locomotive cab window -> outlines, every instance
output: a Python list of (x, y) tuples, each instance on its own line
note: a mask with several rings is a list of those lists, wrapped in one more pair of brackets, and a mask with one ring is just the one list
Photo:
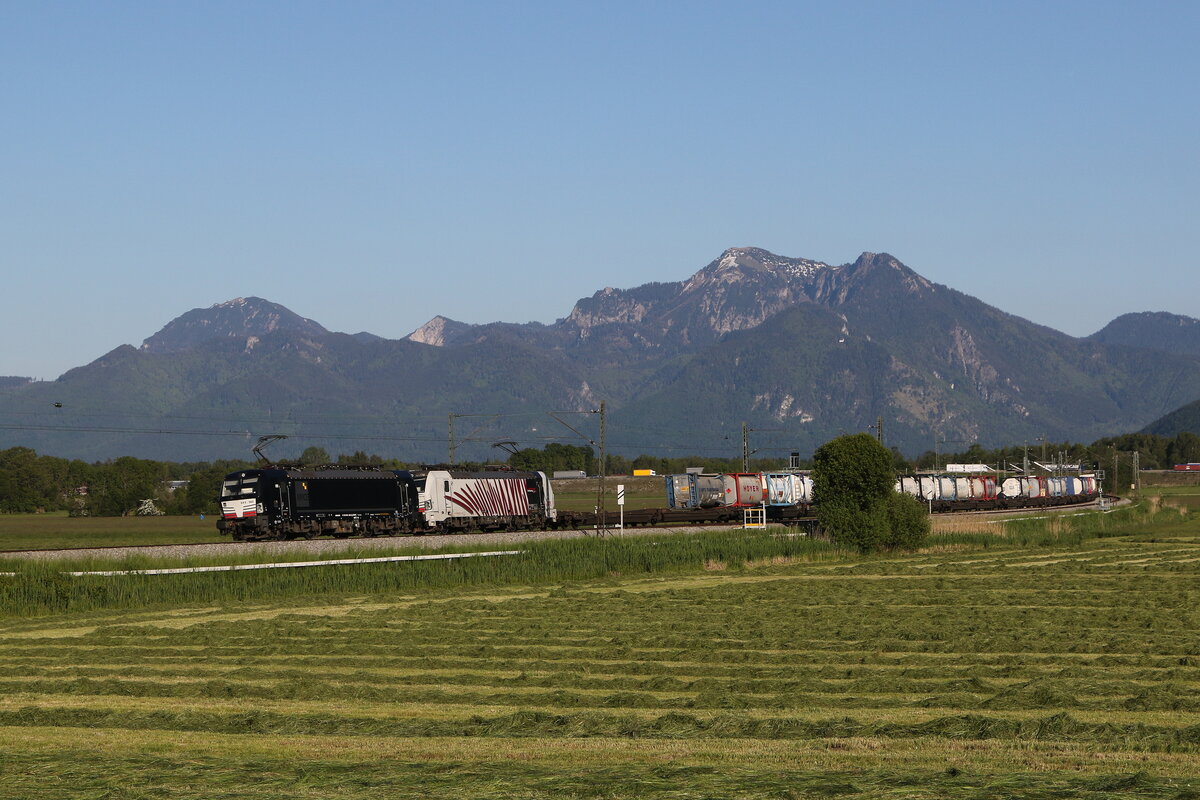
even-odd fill
[(227, 480), (223, 482), (221, 494), (221, 498), (229, 498), (246, 495), (253, 495), (258, 481), (258, 477), (252, 477), (248, 478), (242, 478), (235, 480)]

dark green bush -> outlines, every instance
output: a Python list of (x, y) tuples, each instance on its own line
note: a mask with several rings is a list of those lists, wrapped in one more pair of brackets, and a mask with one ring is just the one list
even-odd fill
[(925, 506), (918, 500), (910, 495), (894, 492), (888, 497), (886, 505), (889, 529), (886, 546), (891, 549), (915, 550), (923, 545), (931, 531), (931, 524)]

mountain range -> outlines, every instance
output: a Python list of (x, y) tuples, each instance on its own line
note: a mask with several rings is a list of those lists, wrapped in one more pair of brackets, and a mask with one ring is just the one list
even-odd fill
[(360, 450), (427, 462), (446, 458), (448, 414), (475, 415), (459, 421), (464, 458), (489, 459), (486, 439), (536, 446), (548, 438), (583, 443), (568, 425), (594, 439), (598, 421), (585, 413), (606, 402), (609, 448), (631, 455), (740, 455), (743, 423), (761, 455), (809, 451), (833, 436), (883, 423), (885, 441), (908, 453), (1048, 439), (1082, 441), (1139, 429), (1200, 396), (1200, 320), (1157, 313), (1124, 315), (1090, 337), (1076, 338), (1001, 311), (957, 290), (929, 281), (888, 254), (865, 253), (843, 266), (779, 256), (757, 248), (732, 248), (685, 280), (598, 291), (551, 324), (468, 324), (437, 316), (401, 340), (334, 332), (269, 300), (247, 297), (184, 313), (136, 347), (125, 345), (48, 383), (0, 377), (0, 444), (24, 444), (49, 454), (92, 459), (131, 455), (183, 461), (244, 456), (258, 434), (288, 433), (292, 451), (316, 444), (334, 453)]

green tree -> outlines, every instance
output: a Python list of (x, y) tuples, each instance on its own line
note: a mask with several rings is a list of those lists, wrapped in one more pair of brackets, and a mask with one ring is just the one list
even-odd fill
[(219, 509), (218, 500), (223, 479), (228, 471), (225, 467), (218, 466), (194, 472), (190, 475), (187, 487), (176, 490), (171, 502), (166, 509), (168, 513), (175, 514), (197, 515), (203, 513), (216, 513)]
[(47, 495), (52, 498), (55, 492), (47, 488), (50, 482), (42, 461), (34, 450), (26, 447), (14, 447), (0, 453), (0, 468), (6, 471), (8, 479), (0, 496), (0, 510), (10, 512), (29, 513), (49, 505)]
[(888, 522), (890, 530), (884, 545), (889, 549), (915, 550), (924, 543), (931, 530), (931, 525), (925, 506), (916, 498), (910, 495), (893, 491), (887, 501)]
[(860, 433), (836, 438), (818, 448), (813, 457), (814, 467), (813, 477), (818, 521), (822, 529), (836, 542), (868, 552), (888, 546), (892, 538), (889, 498), (894, 494), (893, 454), (869, 434)]
[(306, 466), (314, 466), (330, 464), (332, 461), (327, 451), (323, 448), (315, 446), (310, 446), (303, 451), (299, 458), (300, 463)]
[(605, 466), (606, 474), (611, 475), (620, 475), (631, 474), (632, 468), (628, 458), (619, 454), (613, 454), (609, 453), (605, 455)]
[(549, 474), (555, 471), (580, 470), (590, 473), (594, 471), (596, 458), (590, 447), (549, 443), (541, 450), (530, 448), (523, 449), (511, 455), (507, 463), (515, 469), (533, 471), (543, 471)]
[(12, 472), (7, 469), (0, 468), (0, 512), (7, 513), (25, 513), (32, 510), (30, 500), (25, 496)]
[(162, 464), (126, 456), (97, 466), (95, 477), (89, 487), (88, 500), (88, 510), (90, 514), (108, 516), (122, 516), (135, 512), (141, 500), (148, 499), (163, 500), (165, 492), (161, 476), (163, 472)]
[(912, 465), (909, 461), (897, 447), (893, 446), (890, 449), (892, 460), (893, 470), (898, 473), (907, 473), (912, 471)]
[(357, 466), (366, 465), (379, 465), (383, 464), (383, 459), (377, 454), (368, 454), (361, 450), (357, 450), (352, 454), (339, 454), (336, 463), (340, 465), (353, 465)]

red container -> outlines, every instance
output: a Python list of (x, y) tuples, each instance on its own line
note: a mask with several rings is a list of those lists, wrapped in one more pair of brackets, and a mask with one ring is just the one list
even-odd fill
[(725, 494), (725, 506), (757, 506), (763, 504), (764, 494), (762, 476), (758, 473), (722, 474)]

